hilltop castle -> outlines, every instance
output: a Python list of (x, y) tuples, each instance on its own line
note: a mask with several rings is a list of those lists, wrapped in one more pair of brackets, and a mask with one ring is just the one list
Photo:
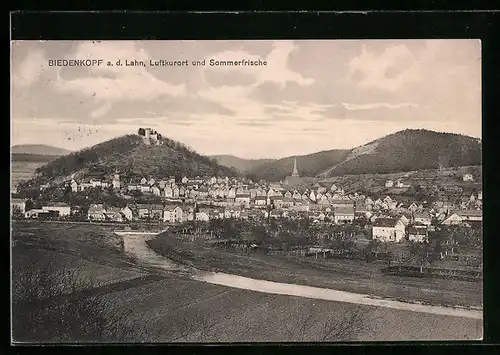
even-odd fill
[(160, 145), (162, 141), (161, 142), (161, 138), (162, 138), (160, 134), (154, 130), (150, 128), (144, 128), (140, 127), (138, 131), (138, 135), (143, 137), (143, 140), (146, 145)]

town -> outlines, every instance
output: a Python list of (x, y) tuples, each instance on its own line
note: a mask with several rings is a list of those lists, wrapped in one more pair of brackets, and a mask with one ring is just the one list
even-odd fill
[[(69, 180), (58, 186), (44, 185), (40, 187), (40, 196), (50, 189), (74, 196), (84, 195), (84, 202), (80, 204), (61, 201), (46, 201), (41, 204), (35, 200), (12, 199), (14, 218), (112, 222), (118, 223), (135, 221), (162, 222), (169, 224), (180, 224), (190, 221), (207, 222), (214, 219), (238, 219), (245, 220), (286, 219), (293, 220), (307, 219), (318, 225), (344, 225), (365, 221), (371, 228), (371, 238), (384, 242), (399, 242), (405, 239), (424, 243), (436, 225), (461, 225), (476, 226), (482, 224), (482, 191), (458, 202), (438, 201), (430, 204), (425, 201), (416, 201), (398, 196), (388, 196), (375, 198), (354, 192), (346, 193), (340, 185), (317, 182), (305, 187), (295, 162), (292, 174), (280, 183), (254, 182), (244, 178), (212, 177), (183, 177), (179, 181), (174, 177), (144, 177), (139, 181), (122, 181), (118, 172), (109, 180), (94, 178), (84, 181)], [(107, 201), (100, 203), (91, 200), (102, 193), (108, 191), (122, 202), (117, 204)], [(386, 181), (386, 187), (409, 187), (400, 181)], [(469, 174), (464, 174), (463, 181), (470, 181), (474, 178)], [(150, 136), (149, 130), (145, 135)]]

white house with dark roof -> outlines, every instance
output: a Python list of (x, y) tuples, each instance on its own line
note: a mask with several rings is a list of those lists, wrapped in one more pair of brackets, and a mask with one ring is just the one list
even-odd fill
[(151, 186), (151, 191), (154, 195), (159, 196), (161, 195), (161, 192), (158, 186), (153, 186), (152, 188)]
[(372, 233), (372, 238), (385, 242), (399, 242), (404, 238), (405, 234), (405, 226), (401, 220), (397, 218), (378, 218), (373, 222)]
[(25, 200), (16, 198), (13, 198), (11, 201), (11, 207), (13, 211), (16, 207), (21, 213), (25, 213), (26, 209), (26, 204)]
[(474, 181), (473, 175), (469, 173), (463, 175), (462, 180), (465, 182), (470, 182)]
[(132, 209), (128, 206), (124, 206), (126, 207), (122, 208), (120, 212), (124, 215), (125, 219), (130, 221), (133, 220), (133, 213)]
[(417, 223), (421, 223), (428, 226), (431, 225), (431, 216), (429, 211), (424, 211), (420, 212), (414, 212), (413, 215), (413, 221)]
[(335, 207), (334, 210), (334, 222), (337, 223), (351, 222), (353, 221), (355, 216), (353, 207), (349, 206), (350, 207)]
[(411, 241), (422, 243), (422, 242), (426, 242), (428, 238), (428, 230), (427, 226), (421, 223), (416, 223), (414, 224), (409, 226), (408, 229), (408, 239)]
[(106, 210), (102, 204), (92, 204), (89, 208), (87, 215), (88, 220), (97, 220), (101, 221), (106, 219)]
[(163, 221), (166, 222), (175, 223), (179, 223), (183, 221), (184, 220), (183, 218), (184, 212), (180, 206), (176, 205), (166, 205), (163, 210)]
[(62, 202), (51, 202), (44, 206), (42, 206), (42, 210), (45, 211), (57, 211), (61, 217), (64, 216), (69, 216), (71, 213), (71, 206), (66, 203)]
[(482, 211), (478, 210), (458, 210), (450, 213), (440, 224), (447, 225), (459, 225), (463, 223), (472, 222), (482, 222)]
[(243, 205), (247, 207), (250, 205), (250, 194), (248, 193), (240, 193), (235, 195), (235, 203)]

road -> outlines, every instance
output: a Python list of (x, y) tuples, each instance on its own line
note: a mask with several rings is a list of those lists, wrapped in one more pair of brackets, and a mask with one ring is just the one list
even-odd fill
[[(271, 294), (276, 294), (303, 297), (307, 298), (383, 307), (408, 311), (476, 319), (483, 319), (483, 310), (474, 310), (456, 307), (448, 307), (409, 303), (386, 299), (378, 298), (369, 295), (353, 293), (323, 288), (253, 279), (240, 276), (222, 273), (195, 272), (191, 277), (195, 280), (207, 283)], [(136, 233), (132, 234), (124, 234), (120, 233), (124, 240), (124, 251), (142, 263), (152, 267), (170, 271), (193, 271), (155, 253), (145, 242), (154, 236), (150, 234), (142, 235)]]

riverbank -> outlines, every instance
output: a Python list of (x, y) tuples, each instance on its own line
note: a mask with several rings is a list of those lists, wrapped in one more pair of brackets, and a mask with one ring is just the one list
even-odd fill
[(427, 279), (384, 275), (381, 270), (384, 266), (374, 263), (369, 263), (352, 260), (317, 260), (313, 258), (278, 256), (272, 256), (256, 253), (238, 254), (221, 250), (216, 250), (211, 247), (210, 243), (199, 240), (194, 242), (181, 237), (165, 233), (157, 236), (147, 241), (148, 246), (157, 253), (167, 258), (191, 267), (207, 271), (217, 270), (224, 273), (260, 280), (323, 288), (388, 299), (403, 302), (427, 304), (446, 307), (464, 307), (478, 309), (482, 309), (482, 284), (473, 282), (439, 279)]

